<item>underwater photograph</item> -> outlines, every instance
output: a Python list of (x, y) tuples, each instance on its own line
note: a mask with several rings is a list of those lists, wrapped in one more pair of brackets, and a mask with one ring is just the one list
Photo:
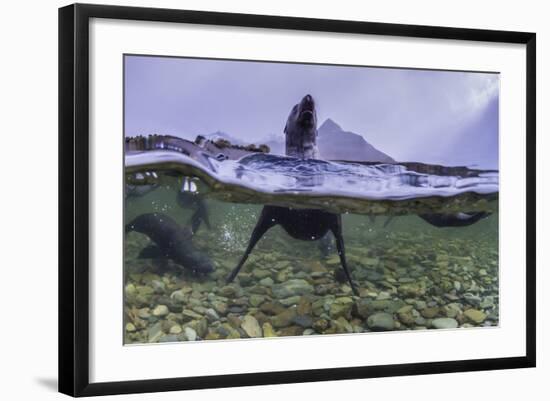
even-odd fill
[(124, 59), (124, 243), (124, 328), (124, 344), (134, 344), (325, 335), (357, 335), (364, 333), (421, 330), (486, 330), (499, 325), (499, 77), (497, 72), (460, 71), (175, 57), (125, 54)]

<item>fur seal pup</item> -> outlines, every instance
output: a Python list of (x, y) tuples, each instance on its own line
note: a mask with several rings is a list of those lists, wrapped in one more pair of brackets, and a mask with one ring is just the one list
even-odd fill
[(137, 217), (125, 226), (125, 233), (135, 231), (146, 235), (155, 243), (144, 248), (140, 253), (139, 258), (164, 259), (170, 259), (182, 267), (195, 273), (206, 274), (214, 271), (214, 266), (208, 257), (196, 249), (191, 242), (192, 234), (190, 230), (181, 227), (170, 217), (161, 213), (147, 213)]
[[(252, 250), (261, 237), (271, 228), (279, 224), (292, 237), (300, 240), (313, 241), (323, 239), (329, 231), (333, 233), (342, 268), (354, 294), (358, 296), (358, 292), (351, 278), (345, 256), (344, 239), (343, 241), (341, 215), (318, 209), (295, 209), (267, 205), (263, 208), (257, 223), (254, 229), (244, 254), (239, 262), (227, 278), (228, 283), (234, 280)], [(286, 155), (304, 159), (311, 158), (318, 158), (319, 154), (316, 143), (317, 131), (317, 121), (314, 101), (312, 96), (308, 94), (301, 101), (292, 108), (285, 127), (286, 141)]]
[(439, 228), (444, 227), (461, 227), (468, 226), (474, 224), (480, 220), (485, 218), (491, 215), (491, 213), (485, 212), (476, 212), (464, 213), (460, 212), (455, 214), (421, 214), (418, 216), (428, 223)]

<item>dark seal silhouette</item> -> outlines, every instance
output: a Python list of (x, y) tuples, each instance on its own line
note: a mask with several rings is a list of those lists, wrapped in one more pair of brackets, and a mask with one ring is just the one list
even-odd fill
[[(318, 209), (296, 209), (266, 205), (262, 210), (260, 217), (253, 231), (248, 245), (240, 261), (227, 278), (228, 283), (233, 281), (256, 244), (269, 229), (279, 224), (292, 237), (299, 240), (314, 241), (323, 239), (329, 231), (335, 236), (337, 249), (344, 274), (351, 287), (354, 294), (358, 296), (358, 292), (351, 278), (345, 256), (345, 250), (343, 237), (341, 215)], [(287, 156), (302, 158), (318, 158), (318, 152), (316, 144), (317, 128), (317, 123), (315, 107), (315, 103), (311, 95), (306, 95), (300, 102), (292, 108), (285, 127)]]
[(195, 273), (204, 274), (214, 271), (213, 264), (207, 256), (196, 249), (191, 242), (192, 234), (190, 230), (182, 227), (175, 222), (171, 217), (161, 213), (150, 213), (140, 215), (125, 226), (125, 233), (134, 231), (147, 235), (154, 243), (154, 245), (147, 246), (140, 253), (139, 258), (164, 259), (170, 259), (185, 269)]
[(319, 159), (319, 151), (317, 147), (317, 119), (315, 106), (315, 102), (312, 96), (308, 94), (302, 98), (302, 100), (292, 108), (287, 120), (284, 130), (285, 136), (285, 148), (286, 156), (296, 157), (302, 159)]
[(421, 214), (418, 216), (430, 224), (437, 227), (462, 227), (471, 225), (486, 217), (490, 216), (490, 213), (484, 212), (474, 212), (464, 213), (460, 213), (452, 214)]

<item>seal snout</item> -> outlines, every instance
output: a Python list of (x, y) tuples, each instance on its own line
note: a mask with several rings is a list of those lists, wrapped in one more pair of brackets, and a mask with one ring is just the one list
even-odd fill
[(307, 113), (305, 112), (313, 113), (315, 108), (315, 103), (313, 98), (311, 95), (307, 94), (308, 95), (304, 96), (300, 103), (300, 114)]
[(311, 95), (307, 94), (308, 95), (304, 96), (299, 105), (298, 114), (298, 118), (300, 122), (310, 125), (312, 124), (315, 118), (315, 101)]

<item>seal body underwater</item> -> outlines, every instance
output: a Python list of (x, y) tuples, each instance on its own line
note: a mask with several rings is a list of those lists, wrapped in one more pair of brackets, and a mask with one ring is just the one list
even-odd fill
[[(358, 296), (358, 292), (351, 278), (346, 261), (341, 216), (337, 214), (318, 209), (296, 209), (267, 205), (263, 208), (257, 223), (254, 229), (244, 254), (237, 265), (227, 278), (227, 283), (232, 282), (246, 261), (250, 253), (256, 244), (267, 231), (278, 224), (292, 237), (299, 240), (314, 241), (324, 239), (330, 230), (336, 239), (336, 245), (342, 268), (354, 294)], [(306, 95), (301, 101), (292, 108), (285, 127), (287, 155), (304, 159), (319, 157), (316, 141), (317, 135), (317, 120), (314, 100), (311, 95)]]
[(191, 242), (192, 234), (190, 230), (182, 227), (178, 224), (170, 217), (161, 213), (146, 213), (138, 216), (125, 226), (125, 232), (128, 233), (134, 231), (144, 234), (150, 238), (154, 244), (147, 247), (142, 250), (139, 256), (140, 258), (163, 259), (170, 259), (187, 270), (201, 274), (206, 274), (214, 271), (213, 264), (207, 256), (196, 249)]

